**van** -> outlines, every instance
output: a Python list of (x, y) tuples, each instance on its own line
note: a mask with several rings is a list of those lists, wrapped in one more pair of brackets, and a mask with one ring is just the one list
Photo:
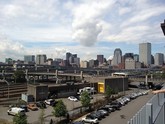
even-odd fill
[(9, 115), (14, 115), (14, 116), (18, 114), (23, 115), (21, 116), (25, 115), (25, 110), (21, 108), (15, 107), (10, 108), (7, 112), (8, 114)]

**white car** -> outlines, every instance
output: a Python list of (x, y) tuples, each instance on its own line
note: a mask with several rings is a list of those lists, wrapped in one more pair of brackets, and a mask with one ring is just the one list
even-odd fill
[(56, 101), (53, 99), (48, 99), (44, 101), (47, 105), (52, 105), (53, 101), (54, 102)]
[(69, 96), (68, 98), (69, 100), (77, 102), (79, 100), (77, 98), (73, 96)]
[(90, 115), (86, 115), (86, 117), (83, 117), (82, 120), (84, 122), (95, 124), (99, 123), (98, 122), (98, 119)]
[(23, 115), (21, 116), (25, 115), (25, 110), (21, 108), (17, 107), (13, 107), (11, 108), (7, 111), (8, 115), (14, 115), (14, 116), (18, 114)]

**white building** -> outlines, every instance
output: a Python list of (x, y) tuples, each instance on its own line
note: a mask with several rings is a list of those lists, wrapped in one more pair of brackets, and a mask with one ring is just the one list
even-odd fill
[(145, 66), (147, 66), (151, 65), (151, 43), (140, 43), (139, 46), (139, 60), (142, 64), (143, 62)]
[(125, 63), (125, 69), (135, 69), (136, 65), (135, 67), (136, 64), (136, 61), (134, 59), (130, 58), (126, 58)]
[(36, 64), (39, 65), (44, 65), (46, 62), (47, 58), (45, 54), (43, 55), (37, 55), (36, 58)]
[(88, 62), (86, 61), (81, 61), (80, 66), (82, 68), (88, 68)]
[(155, 65), (163, 65), (164, 63), (164, 54), (160, 53), (156, 53), (154, 57), (155, 63)]

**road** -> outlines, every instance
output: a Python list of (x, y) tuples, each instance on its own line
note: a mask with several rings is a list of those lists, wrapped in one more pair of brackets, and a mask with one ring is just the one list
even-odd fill
[[(152, 98), (153, 95), (150, 91), (148, 95), (141, 96), (133, 100), (126, 105), (122, 107), (121, 106), (121, 110), (113, 112), (107, 117), (102, 120), (101, 120), (99, 124), (127, 124), (127, 120), (128, 122), (140, 109), (142, 107)], [(121, 118), (121, 115), (124, 115), (124, 118)]]

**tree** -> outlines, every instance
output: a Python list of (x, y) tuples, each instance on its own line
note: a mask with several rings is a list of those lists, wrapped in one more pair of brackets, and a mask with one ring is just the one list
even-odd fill
[(59, 100), (56, 105), (57, 106), (53, 107), (53, 111), (52, 112), (55, 117), (61, 117), (64, 116), (62, 117), (66, 116), (67, 112), (66, 106), (65, 105), (62, 100)]
[(13, 76), (15, 80), (15, 84), (17, 82), (22, 82), (26, 81), (25, 76), (25, 74), (22, 70), (18, 70), (14, 72)]
[(16, 124), (27, 124), (27, 116), (26, 115), (22, 116), (20, 113), (18, 114), (17, 115), (13, 117), (13, 123)]
[(90, 101), (91, 101), (89, 93), (87, 91), (83, 91), (81, 95), (81, 98), (80, 98), (82, 106), (87, 107), (91, 106), (90, 105)]
[(105, 95), (106, 95), (108, 101), (109, 101), (111, 96), (113, 92), (113, 90), (109, 87), (111, 86), (107, 86), (106, 89)]
[(44, 124), (44, 118), (45, 112), (44, 114), (44, 109), (42, 107), (41, 112), (39, 118), (40, 124)]

